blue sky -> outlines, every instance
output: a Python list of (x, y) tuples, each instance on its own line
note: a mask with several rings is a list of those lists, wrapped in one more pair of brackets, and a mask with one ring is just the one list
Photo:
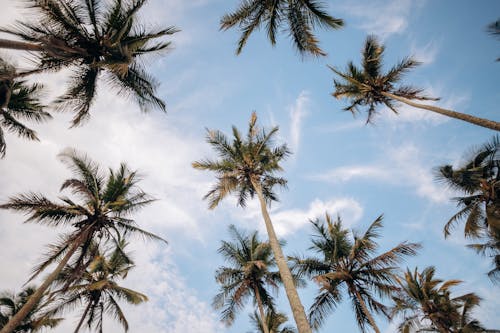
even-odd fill
[[(280, 193), (280, 203), (273, 205), (271, 211), (278, 233), (288, 241), (284, 253), (293, 254), (306, 251), (311, 230), (308, 220), (328, 213), (342, 215), (345, 224), (362, 231), (379, 215), (384, 213), (384, 236), (380, 239), (381, 249), (387, 249), (404, 240), (423, 243), (420, 255), (408, 261), (409, 267), (435, 265), (440, 278), (465, 280), (456, 293), (475, 292), (485, 299), (476, 314), (487, 327), (498, 328), (499, 289), (484, 276), (490, 262), (469, 251), (459, 229), (445, 241), (441, 228), (457, 208), (448, 200), (454, 195), (434, 180), (433, 168), (445, 163), (458, 163), (472, 146), (488, 141), (494, 135), (491, 131), (405, 107), (397, 117), (382, 109), (372, 125), (365, 126), (364, 113), (355, 118), (341, 110), (347, 103), (333, 99), (333, 75), (326, 65), (343, 68), (350, 59), (359, 64), (360, 50), (367, 34), (376, 34), (386, 45), (385, 63), (389, 65), (409, 54), (425, 63), (407, 76), (407, 82), (425, 88), (429, 94), (442, 98), (439, 105), (499, 121), (500, 92), (498, 86), (500, 63), (493, 61), (500, 55), (498, 42), (485, 32), (486, 25), (497, 19), (500, 12), (500, 2), (492, 0), (476, 1), (377, 0), (327, 1), (330, 14), (345, 19), (346, 27), (338, 31), (319, 31), (320, 44), (328, 54), (326, 58), (302, 60), (284, 34), (273, 49), (262, 33), (254, 33), (240, 56), (233, 55), (239, 32), (218, 30), (219, 19), (227, 11), (236, 7), (238, 0), (151, 0), (141, 15), (144, 21), (153, 26), (175, 25), (183, 30), (172, 38), (174, 49), (163, 57), (151, 59), (151, 70), (161, 81), (160, 94), (167, 102), (168, 114), (153, 112), (142, 114), (132, 102), (118, 98), (103, 86), (89, 122), (80, 128), (68, 130), (70, 115), (56, 113), (54, 121), (37, 127), (42, 142), (29, 143), (7, 135), (8, 156), (0, 162), (0, 201), (17, 192), (40, 191), (56, 197), (61, 182), (70, 175), (55, 156), (67, 146), (86, 152), (105, 167), (124, 161), (144, 174), (142, 188), (160, 200), (137, 215), (137, 222), (169, 239), (169, 247), (135, 241), (133, 246), (137, 267), (125, 283), (151, 297), (147, 306), (127, 309), (132, 332), (248, 332), (250, 328), (247, 314), (252, 310), (250, 303), (231, 328), (221, 327), (209, 303), (218, 290), (213, 277), (216, 268), (224, 264), (216, 252), (221, 240), (228, 237), (227, 228), (231, 223), (248, 230), (263, 228), (256, 201), (243, 210), (228, 201), (212, 212), (201, 199), (213, 180), (211, 176), (191, 169), (190, 162), (211, 155), (210, 147), (204, 142), (205, 128), (218, 129), (228, 132), (233, 124), (243, 129), (254, 109), (265, 127), (280, 125), (280, 139), (290, 145), (293, 154), (284, 165), (290, 188)], [(22, 216), (1, 211), (0, 216), (0, 266), (10, 268), (0, 274), (0, 287), (18, 289), (48, 243), (55, 240), (59, 231), (21, 223)], [(320, 332), (357, 332), (350, 305), (346, 299), (330, 317)], [(0, 14), (1, 26), (8, 24), (23, 13), (17, 1), (8, 1)], [(65, 73), (40, 76), (50, 89), (47, 97), (56, 96), (64, 85)], [(317, 288), (310, 283), (300, 294), (307, 309)], [(22, 66), (26, 61), (20, 53), (2, 53)], [(385, 332), (394, 332), (395, 328), (380, 318), (376, 319)], [(290, 314), (284, 295), (279, 294), (279, 309)], [(57, 332), (65, 332), (76, 324), (71, 317)]]

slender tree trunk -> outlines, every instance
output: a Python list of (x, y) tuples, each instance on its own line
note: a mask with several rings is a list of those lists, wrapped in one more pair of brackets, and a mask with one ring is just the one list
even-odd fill
[(258, 306), (260, 314), (263, 331), (265, 333), (270, 333), (267, 325), (265, 313), (263, 307), (262, 301), (260, 295), (256, 286), (254, 286), (254, 291)]
[(28, 51), (32, 51), (39, 52), (44, 50), (44, 48), (41, 44), (22, 42), (3, 39), (0, 39), (0, 48), (9, 49)]
[(83, 239), (89, 234), (90, 228), (88, 228), (81, 233), (73, 242), (70, 248), (66, 254), (60, 262), (54, 271), (49, 275), (38, 289), (30, 297), (23, 307), (14, 315), (2, 329), (0, 333), (11, 333), (25, 318), (41, 299), (45, 292), (61, 272), (77, 249), (82, 243)]
[(364, 314), (365, 314), (370, 324), (376, 333), (380, 333), (380, 331), (377, 325), (366, 304), (356, 288), (352, 286), (348, 287), (355, 295), (360, 304)]
[(87, 314), (91, 307), (92, 303), (92, 300), (87, 306), (76, 328), (75, 329), (74, 333), (78, 333), (82, 325)]
[(258, 196), (260, 202), (261, 210), (265, 223), (269, 239), (270, 245), (273, 251), (280, 274), (292, 311), (299, 333), (312, 333), (303, 305), (302, 305), (294, 284), (293, 278), (282, 251), (269, 215), (267, 211), (267, 207), (265, 202), (260, 184), (252, 182), (252, 184)]
[(500, 123), (495, 121), (477, 117), (470, 115), (450, 110), (437, 107), (430, 105), (414, 102), (406, 98), (386, 92), (380, 93), (385, 96), (414, 107), (430, 111), (453, 118), (457, 119), (479, 126), (494, 130), (496, 131), (500, 131)]

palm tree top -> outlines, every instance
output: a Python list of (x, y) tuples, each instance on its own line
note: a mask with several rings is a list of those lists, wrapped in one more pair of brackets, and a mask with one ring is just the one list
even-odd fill
[(316, 0), (279, 0), (275, 1), (255, 0), (241, 0), (240, 6), (234, 11), (223, 16), (220, 23), (221, 30), (226, 30), (237, 26), (241, 32), (236, 51), (236, 54), (240, 54), (248, 39), (255, 30), (264, 27), (268, 38), (273, 47), (276, 43), (278, 31), (286, 20), (287, 26), (284, 30), (289, 34), (297, 51), (302, 55), (325, 56), (326, 54), (319, 46), (319, 42), (314, 33), (314, 29), (318, 27), (332, 29), (340, 29), (344, 24), (342, 19), (335, 18), (327, 13), (323, 2)]
[(137, 22), (137, 13), (148, 0), (114, 0), (110, 1), (88, 0), (25, 0), (26, 5), (36, 16), (36, 20), (18, 22), (12, 27), (0, 29), (0, 31), (13, 35), (30, 44), (37, 53), (39, 61), (37, 71), (44, 70), (53, 71), (70, 66), (75, 70), (66, 93), (57, 100), (58, 107), (74, 112), (73, 125), (77, 125), (89, 117), (89, 110), (97, 93), (96, 89), (97, 79), (104, 74), (108, 83), (119, 91), (121, 96), (130, 96), (136, 99), (141, 109), (157, 108), (165, 111), (165, 104), (156, 94), (157, 81), (145, 71), (143, 63), (139, 59), (167, 50), (171, 43), (160, 39), (178, 32), (176, 28), (171, 26), (165, 28), (149, 30), (143, 25)]
[(16, 72), (14, 66), (0, 58), (0, 76), (4, 76), (0, 80), (0, 158), (4, 158), (6, 151), (6, 143), (2, 127), (20, 137), (32, 140), (39, 140), (35, 131), (29, 128), (20, 121), (26, 120), (38, 123), (43, 122), (52, 118), (50, 114), (44, 110), (45, 106), (39, 101), (43, 87), (39, 84), (28, 84), (25, 80), (15, 79)]
[(257, 127), (257, 114), (253, 112), (249, 122), (247, 135), (243, 136), (235, 126), (232, 127), (233, 141), (229, 141), (225, 134), (217, 130), (207, 130), (207, 142), (214, 148), (219, 158), (215, 160), (207, 159), (193, 162), (192, 166), (197, 169), (213, 171), (217, 179), (215, 186), (203, 197), (208, 200), (210, 209), (215, 208), (227, 195), (235, 193), (237, 197), (237, 204), (244, 207), (248, 198), (253, 198), (256, 192), (256, 186), (260, 187), (267, 202), (279, 200), (273, 190), (274, 185), (286, 186), (286, 179), (274, 175), (278, 172), (284, 171), (280, 163), (291, 153), (286, 145), (275, 145), (273, 140), (278, 131), (278, 127), (274, 127), (269, 131)]
[(368, 36), (362, 51), (362, 62), (361, 67), (358, 67), (351, 62), (349, 62), (345, 71), (329, 66), (332, 71), (339, 76), (342, 80), (334, 80), (334, 85), (335, 91), (331, 94), (336, 98), (348, 98), (352, 103), (343, 109), (354, 113), (358, 113), (360, 107), (366, 107), (368, 115), (367, 123), (371, 121), (376, 112), (379, 105), (384, 105), (394, 112), (398, 113), (396, 106), (390, 97), (384, 96), (383, 93), (386, 92), (408, 99), (425, 100), (438, 100), (438, 98), (433, 98), (425, 95), (421, 89), (405, 85), (397, 85), (403, 76), (421, 63), (411, 57), (407, 57), (403, 59), (396, 65), (384, 73), (382, 69), (385, 47), (379, 42), (375, 36)]
[(219, 267), (216, 272), (216, 281), (221, 285), (220, 292), (214, 298), (213, 303), (214, 309), (222, 309), (221, 320), (230, 326), (233, 323), (236, 313), (243, 308), (245, 302), (250, 296), (254, 296), (254, 301), (258, 306), (273, 309), (274, 302), (268, 290), (270, 288), (276, 291), (281, 280), (277, 271), (271, 271), (276, 265), (274, 257), (269, 243), (263, 242), (259, 239), (257, 231), (253, 232), (249, 235), (237, 229), (234, 225), (230, 225), (229, 230), (231, 237), (233, 241), (223, 241), (218, 251), (230, 265), (228, 266)]

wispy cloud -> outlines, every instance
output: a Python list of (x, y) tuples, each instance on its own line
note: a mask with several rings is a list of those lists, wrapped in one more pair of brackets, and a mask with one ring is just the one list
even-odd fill
[(290, 117), (290, 134), (291, 148), (294, 153), (294, 156), (298, 154), (300, 143), (302, 122), (308, 112), (308, 105), (310, 101), (309, 95), (307, 91), (302, 91), (299, 95), (295, 101), (294, 105), (291, 106), (289, 111)]
[(344, 11), (353, 16), (359, 19), (357, 25), (368, 33), (377, 35), (384, 39), (393, 34), (402, 34), (407, 28), (410, 15), (418, 8), (423, 5), (424, 1), (398, 0), (391, 0), (387, 1), (383, 0), (351, 0), (342, 5), (338, 5), (337, 8)]
[(310, 179), (329, 182), (333, 184), (358, 180), (370, 180), (374, 182), (383, 182), (398, 186), (410, 186), (414, 188), (419, 196), (424, 197), (434, 202), (444, 202), (450, 199), (450, 192), (436, 184), (430, 168), (422, 159), (422, 151), (413, 144), (406, 144), (396, 148), (390, 148), (383, 152), (384, 160), (370, 165), (356, 165), (342, 166), (310, 176)]

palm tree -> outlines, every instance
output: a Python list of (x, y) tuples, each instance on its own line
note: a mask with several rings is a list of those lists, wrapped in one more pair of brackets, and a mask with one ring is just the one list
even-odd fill
[[(74, 332), (77, 333), (85, 322), (90, 330), (93, 326), (96, 331), (102, 332), (103, 318), (104, 313), (108, 313), (117, 319), (123, 327), (125, 331), (128, 331), (129, 326), (124, 314), (118, 303), (121, 299), (130, 304), (136, 305), (141, 303), (147, 301), (147, 296), (136, 291), (120, 286), (117, 281), (126, 278), (130, 269), (134, 267), (134, 263), (128, 253), (123, 252), (127, 244), (120, 239), (113, 250), (102, 253), (98, 250), (90, 263), (81, 276), (71, 283), (73, 284), (66, 288), (67, 281), (72, 278), (73, 272), (78, 268), (72, 265), (68, 265), (61, 273), (56, 282), (61, 285), (63, 298), (49, 313), (56, 314), (83, 304), (85, 308), (78, 324)], [(97, 249), (99, 245), (95, 245)]]
[(352, 103), (343, 110), (357, 113), (359, 107), (367, 107), (367, 123), (371, 121), (373, 116), (376, 112), (377, 106), (384, 105), (395, 113), (398, 113), (395, 101), (464, 121), (500, 132), (500, 123), (453, 111), (426, 104), (422, 104), (417, 101), (439, 100), (425, 95), (422, 89), (404, 85), (396, 86), (406, 73), (420, 64), (419, 62), (410, 57), (405, 58), (385, 74), (381, 72), (384, 48), (374, 36), (368, 36), (362, 51), (362, 68), (359, 68), (350, 61), (345, 72), (332, 67), (329, 68), (343, 80), (341, 81), (334, 80), (335, 91), (331, 94), (336, 98), (348, 98)]
[[(214, 297), (213, 305), (215, 309), (222, 309), (222, 321), (229, 325), (233, 323), (237, 311), (244, 307), (245, 300), (252, 296), (258, 308), (261, 318), (265, 318), (265, 308), (270, 309), (274, 308), (273, 300), (268, 290), (270, 288), (276, 291), (280, 282), (279, 273), (271, 270), (275, 265), (275, 263), (269, 243), (261, 242), (256, 231), (249, 235), (244, 234), (236, 229), (235, 225), (230, 225), (229, 231), (234, 242), (222, 241), (222, 244), (218, 251), (230, 265), (229, 267), (220, 267), (216, 272), (216, 280), (221, 286), (221, 292)], [(264, 333), (271, 333), (264, 327)]]
[(60, 107), (74, 111), (73, 126), (78, 125), (89, 116), (89, 110), (95, 98), (98, 78), (104, 76), (106, 81), (119, 90), (120, 95), (129, 95), (135, 98), (143, 110), (153, 106), (165, 111), (165, 103), (155, 95), (157, 84), (151, 75), (147, 73), (139, 59), (148, 54), (155, 54), (169, 47), (170, 42), (155, 42), (159, 38), (177, 33), (177, 28), (171, 27), (149, 31), (136, 21), (137, 13), (147, 0), (114, 0), (107, 2), (96, 0), (26, 0), (27, 4), (36, 16), (36, 22), (18, 22), (14, 28), (2, 28), (0, 31), (19, 37), (23, 42), (0, 39), (0, 48), (17, 49), (38, 53), (39, 64), (35, 70), (17, 73), (18, 77), (49, 70), (53, 71), (68, 67), (75, 68), (66, 93), (57, 100)]
[(479, 304), (481, 299), (476, 295), (471, 293), (452, 298), (450, 288), (461, 283), (459, 280), (451, 280), (445, 281), (434, 278), (435, 271), (434, 267), (428, 267), (420, 273), (416, 268), (413, 273), (408, 268), (403, 277), (398, 278), (398, 282), (401, 288), (397, 294), (393, 298), (395, 304), (390, 315), (394, 316), (399, 314), (403, 314), (403, 321), (399, 327), (401, 332), (409, 332), (413, 329), (419, 329), (419, 331), (431, 331), (444, 333), (473, 332), (485, 332), (486, 330), (482, 327), (478, 321), (471, 318), (470, 313), (471, 309)]
[(51, 115), (43, 110), (44, 106), (38, 101), (42, 86), (38, 84), (28, 84), (26, 81), (14, 79), (15, 73), (15, 68), (0, 58), (0, 74), (6, 77), (0, 80), (0, 158), (4, 158), (6, 151), (6, 144), (2, 127), (19, 136), (31, 140), (38, 140), (36, 132), (23, 124), (19, 120), (30, 120), (36, 122), (42, 122), (51, 118)]
[(370, 325), (376, 333), (380, 331), (370, 311), (388, 316), (388, 308), (376, 299), (375, 293), (382, 297), (388, 297), (398, 289), (395, 285), (394, 276), (399, 264), (405, 256), (415, 255), (420, 245), (413, 243), (402, 242), (387, 252), (374, 256), (379, 245), (374, 240), (379, 237), (382, 226), (382, 216), (378, 217), (369, 227), (365, 233), (361, 235), (353, 231), (353, 239), (349, 240), (349, 231), (343, 228), (340, 216), (334, 223), (328, 213), (324, 224), (318, 219), (311, 221), (315, 232), (310, 249), (320, 255), (320, 257), (294, 258), (295, 264), (294, 268), (300, 275), (304, 274), (314, 279), (320, 285), (320, 290), (309, 312), (311, 323), (317, 329), (324, 321), (328, 313), (336, 307), (338, 303), (342, 301), (344, 290), (349, 295), (354, 309), (358, 325), (362, 331), (366, 332), (366, 324)]
[[(14, 328), (13, 332), (18, 333), (33, 333), (42, 331), (45, 328), (54, 328), (64, 319), (60, 318), (54, 318), (54, 316), (43, 313), (44, 307), (48, 304), (45, 302), (37, 302), (34, 307), (22, 321)], [(16, 295), (16, 294), (9, 292), (4, 292), (0, 294), (0, 328), (3, 328), (12, 317), (20, 310), (35, 291), (36, 287), (32, 286), (28, 286)]]
[(493, 257), (495, 268), (489, 274), (492, 279), (498, 278), (500, 270), (500, 172), (500, 159), (498, 154), (500, 150), (500, 138), (496, 135), (492, 140), (472, 152), (471, 156), (467, 158), (463, 164), (456, 168), (451, 165), (444, 165), (438, 168), (437, 177), (452, 189), (463, 193), (465, 196), (453, 198), (461, 209), (449, 219), (444, 228), (445, 237), (449, 236), (453, 228), (460, 222), (465, 220), (464, 235), (469, 238), (478, 239), (486, 239), (486, 243), (469, 245), (480, 253)]
[(316, 56), (325, 56), (326, 54), (319, 46), (319, 42), (313, 33), (316, 26), (333, 29), (340, 29), (343, 25), (343, 21), (329, 15), (326, 11), (322, 2), (315, 0), (242, 0), (240, 5), (235, 11), (223, 16), (221, 20), (221, 29), (224, 30), (237, 26), (241, 30), (241, 34), (236, 52), (240, 54), (248, 39), (255, 29), (258, 29), (264, 25), (269, 40), (273, 46), (276, 44), (276, 36), (284, 21), (288, 24), (286, 30), (292, 38), (294, 45), (301, 55), (310, 54)]
[(311, 331), (307, 318), (294, 284), (294, 280), (283, 253), (267, 210), (267, 204), (278, 199), (273, 190), (274, 185), (286, 186), (286, 179), (275, 176), (276, 172), (283, 171), (280, 162), (290, 153), (286, 145), (274, 146), (272, 141), (274, 136), (278, 131), (278, 127), (274, 127), (268, 132), (257, 127), (256, 123), (257, 119), (256, 113), (252, 113), (246, 138), (242, 136), (238, 129), (233, 125), (233, 140), (231, 144), (221, 131), (208, 131), (207, 141), (215, 149), (219, 156), (219, 160), (204, 160), (193, 163), (193, 168), (212, 171), (216, 174), (217, 182), (212, 190), (207, 193), (204, 198), (209, 200), (209, 208), (213, 209), (226, 197), (233, 193), (237, 195), (237, 205), (245, 207), (247, 198), (258, 197), (268, 236), (270, 245), (273, 252), (298, 329), (300, 333), (310, 333)]
[(64, 226), (73, 228), (72, 232), (64, 236), (58, 244), (52, 246), (47, 259), (35, 268), (35, 272), (31, 279), (35, 277), (52, 263), (57, 263), (56, 267), (23, 307), (0, 332), (9, 333), (22, 321), (40, 299), (49, 287), (60, 274), (71, 258), (76, 257), (74, 265), (76, 272), (74, 278), (78, 277), (78, 273), (84, 270), (86, 266), (86, 256), (91, 249), (92, 241), (97, 238), (112, 239), (117, 239), (124, 235), (140, 235), (147, 239), (165, 240), (138, 227), (134, 220), (129, 218), (129, 215), (154, 201), (151, 197), (137, 187), (139, 177), (135, 171), (130, 171), (123, 162), (116, 171), (110, 170), (106, 178), (102, 173), (97, 164), (91, 161), (88, 157), (69, 150), (60, 155), (62, 159), (75, 174), (75, 178), (68, 179), (63, 183), (61, 190), (68, 189), (82, 201), (78, 203), (67, 197), (61, 197), (61, 203), (51, 201), (42, 194), (32, 193), (21, 194), (10, 198), (7, 203), (0, 205), (0, 208), (23, 212), (29, 216), (26, 222), (35, 222), (55, 227)]
[(265, 315), (264, 326), (262, 320), (258, 313), (254, 312), (250, 317), (252, 324), (253, 322), (254, 328), (256, 333), (263, 333), (267, 332), (272, 333), (297, 333), (296, 329), (290, 326), (281, 327), (288, 321), (287, 316), (281, 313), (278, 313), (268, 310)]

